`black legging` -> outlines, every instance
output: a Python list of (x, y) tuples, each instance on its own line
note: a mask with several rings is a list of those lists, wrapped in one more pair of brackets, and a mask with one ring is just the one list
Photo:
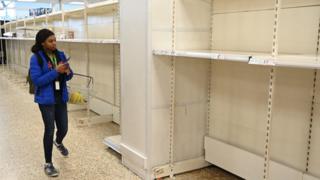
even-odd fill
[(53, 145), (54, 131), (55, 127), (54, 122), (56, 122), (57, 131), (56, 136), (56, 143), (61, 144), (68, 131), (68, 121), (67, 106), (64, 102), (63, 104), (49, 105), (40, 105), (39, 103), (39, 106), (42, 116), (45, 128), (43, 141), (44, 147), (45, 157), (46, 163), (51, 163), (52, 161), (52, 151)]

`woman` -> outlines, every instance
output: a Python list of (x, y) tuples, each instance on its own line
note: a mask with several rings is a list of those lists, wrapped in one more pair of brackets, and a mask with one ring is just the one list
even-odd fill
[[(55, 177), (59, 175), (59, 173), (52, 163), (52, 155), (53, 143), (63, 156), (67, 157), (69, 153), (67, 149), (62, 142), (68, 131), (68, 119), (67, 108), (68, 94), (66, 82), (72, 78), (73, 74), (72, 70), (69, 67), (65, 54), (56, 48), (56, 39), (54, 33), (47, 29), (42, 29), (37, 33), (35, 45), (30, 49), (34, 53), (30, 61), (30, 73), (31, 79), (35, 87), (35, 102), (39, 104), (39, 108), (41, 112), (45, 128), (43, 141), (45, 156), (45, 162), (44, 171), (48, 176)], [(55, 140), (53, 140), (54, 136), (54, 130), (55, 126), (54, 123), (56, 123), (57, 131)], [(39, 64), (38, 58), (41, 58), (43, 63)]]

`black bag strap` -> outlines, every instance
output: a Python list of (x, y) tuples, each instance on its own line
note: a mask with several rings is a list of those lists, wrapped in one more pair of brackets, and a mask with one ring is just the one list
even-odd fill
[(41, 69), (43, 65), (43, 61), (39, 53), (35, 53), (35, 54), (37, 58), (38, 63), (40, 67)]
[[(35, 53), (35, 56), (36, 54), (38, 64), (42, 70), (43, 62), (43, 61), (40, 55), (38, 54), (40, 53)], [(30, 71), (30, 69), (29, 69), (27, 78), (26, 83), (27, 83), (31, 82)]]

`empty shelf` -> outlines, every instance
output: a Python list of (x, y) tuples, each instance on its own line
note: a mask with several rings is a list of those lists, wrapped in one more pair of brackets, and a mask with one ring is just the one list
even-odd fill
[(194, 58), (217, 60), (228, 61), (243, 62), (254, 65), (262, 65), (273, 66), (286, 67), (303, 68), (307, 68), (320, 69), (320, 58), (315, 55), (296, 54), (286, 55), (279, 55), (274, 58), (270, 53), (244, 52), (233, 51), (201, 50), (196, 50), (198, 51), (192, 50), (191, 51), (179, 50), (174, 51), (168, 50), (153, 50), (154, 55), (179, 57)]
[(121, 154), (120, 146), (121, 142), (121, 135), (115, 135), (117, 136), (112, 136), (105, 138), (103, 143), (110, 148)]
[(39, 16), (35, 16), (35, 20), (43, 20), (41, 19), (45, 20), (45, 19), (47, 15), (48, 14), (43, 14)]
[[(62, 42), (79, 43), (89, 43), (106, 44), (118, 44), (121, 42), (117, 39), (57, 39), (58, 42)], [(16, 37), (18, 38), (6, 37), (0, 37), (0, 39), (9, 40), (29, 40), (33, 41), (36, 39), (32, 38), (20, 38)]]
[(284, 67), (290, 67), (301, 68), (305, 68), (320, 69), (320, 55), (318, 58), (317, 56), (298, 54), (300, 55), (279, 55), (275, 61), (275, 66)]
[(0, 39), (7, 40), (36, 40), (33, 38), (26, 38), (12, 37), (0, 37)]
[(28, 27), (21, 26), (23, 27), (16, 27), (16, 30), (39, 30), (43, 29), (43, 27), (35, 26), (37, 27), (32, 26)]
[(84, 8), (76, 8), (78, 9), (74, 9), (66, 11), (65, 10), (65, 15), (73, 14), (82, 13), (83, 13)]
[(120, 42), (119, 40), (115, 39), (60, 39), (56, 41), (61, 42), (66, 42), (81, 43), (91, 43), (106, 44), (119, 44)]
[(48, 14), (48, 17), (61, 16), (62, 15), (62, 11), (58, 11)]
[(245, 62), (249, 62), (249, 60), (255, 56), (260, 58), (269, 56), (267, 54), (259, 53), (247, 52), (227, 51), (206, 50), (191, 50), (186, 51), (182, 50), (170, 51), (172, 50), (154, 50), (154, 54), (157, 55), (171, 56), (180, 57), (186, 57), (195, 58), (221, 60), (232, 61)]
[(102, 7), (105, 6), (115, 5), (119, 3), (119, 1), (117, 0), (107, 0), (109, 1), (105, 1), (91, 4), (88, 5), (88, 8)]

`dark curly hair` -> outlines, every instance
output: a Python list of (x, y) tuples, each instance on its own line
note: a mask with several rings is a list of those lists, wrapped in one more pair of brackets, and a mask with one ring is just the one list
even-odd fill
[(37, 53), (39, 50), (43, 50), (43, 48), (42, 43), (46, 41), (47, 38), (55, 34), (52, 31), (48, 29), (42, 29), (36, 34), (35, 43), (32, 47), (31, 50), (33, 53)]

